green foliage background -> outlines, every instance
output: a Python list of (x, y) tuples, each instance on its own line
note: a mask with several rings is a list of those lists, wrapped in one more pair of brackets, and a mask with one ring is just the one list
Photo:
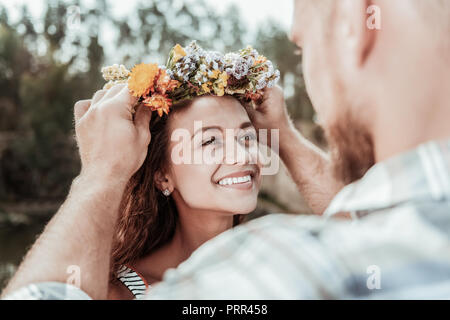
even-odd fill
[[(122, 62), (131, 68), (134, 63), (156, 59), (161, 63), (171, 47), (176, 43), (185, 45), (192, 39), (197, 39), (203, 47), (224, 51), (239, 49), (247, 44), (244, 39), (250, 37), (246, 31), (246, 21), (241, 18), (237, 7), (231, 7), (222, 17), (201, 0), (174, 10), (170, 0), (141, 2), (134, 11), (134, 15), (125, 19), (115, 18), (110, 12), (109, 1), (95, 1), (95, 7), (83, 8), (79, 1), (46, 1), (40, 29), (36, 27), (38, 21), (33, 20), (24, 5), (20, 20), (13, 23), (9, 21), (8, 12), (0, 7), (0, 134), (3, 138), (0, 142), (0, 201), (19, 201), (25, 199), (62, 199), (67, 193), (72, 179), (79, 171), (79, 162), (73, 137), (72, 108), (77, 100), (88, 98), (102, 85), (100, 70), (104, 64)], [(311, 120), (313, 116), (312, 109), (304, 89), (300, 65), (300, 57), (294, 55), (295, 46), (289, 42), (286, 32), (273, 22), (267, 21), (253, 36), (250, 44), (274, 61), (281, 72), (281, 86), (289, 77), (294, 94), (287, 100), (293, 118)], [(80, 24), (72, 27), (68, 20), (68, 13), (74, 5), (81, 9)], [(106, 44), (100, 41), (104, 28), (116, 35), (115, 42)]]
[[(129, 68), (139, 62), (157, 62), (163, 65), (170, 48), (177, 43), (185, 46), (194, 38), (205, 48), (225, 52), (242, 48), (250, 44), (274, 62), (281, 72), (280, 84), (288, 91), (287, 102), (291, 116), (295, 119), (311, 125), (314, 114), (305, 90), (301, 70), (301, 57), (294, 54), (295, 46), (288, 40), (287, 33), (275, 21), (267, 21), (256, 30), (248, 31), (247, 22), (240, 16), (238, 7), (230, 6), (226, 13), (220, 14), (204, 0), (192, 0), (175, 8), (171, 0), (151, 0), (141, 1), (126, 18), (119, 18), (112, 14), (111, 7), (113, 0), (90, 1), (92, 6), (86, 7), (78, 0), (36, 0), (41, 2), (44, 8), (42, 17), (35, 18), (29, 12), (27, 6), (22, 6), (19, 18), (12, 21), (7, 10), (0, 4), (0, 289), (4, 286), (26, 251), (46, 222), (56, 211), (68, 193), (73, 178), (79, 173), (80, 165), (73, 129), (73, 105), (78, 100), (90, 98), (103, 85), (100, 70), (105, 64), (122, 63)], [(260, 203), (279, 203), (267, 191), (260, 194)]]

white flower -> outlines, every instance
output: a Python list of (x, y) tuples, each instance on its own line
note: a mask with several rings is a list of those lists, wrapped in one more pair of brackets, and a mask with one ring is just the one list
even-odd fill
[(265, 88), (267, 86), (267, 82), (265, 77), (263, 77), (259, 79), (256, 86), (256, 89), (260, 90)]
[(274, 76), (275, 74), (275, 77), (277, 80), (278, 81), (280, 77), (280, 72), (278, 69), (276, 70)]
[(275, 80), (270, 80), (267, 85), (268, 89), (269, 88), (275, 87), (274, 86), (276, 82)]
[(166, 71), (167, 75), (169, 75), (171, 79), (174, 79), (174, 74), (172, 70), (168, 69)]
[(104, 67), (101, 70), (103, 78), (107, 81), (122, 80), (129, 77), (130, 71), (123, 65), (113, 64), (115, 65)]

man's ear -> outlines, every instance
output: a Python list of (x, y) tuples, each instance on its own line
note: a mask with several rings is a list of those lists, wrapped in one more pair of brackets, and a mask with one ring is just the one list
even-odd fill
[(159, 190), (163, 191), (166, 189), (167, 189), (171, 192), (173, 191), (173, 187), (170, 176), (167, 174), (165, 174), (159, 170), (154, 174), (154, 180), (156, 185)]
[(376, 40), (376, 34), (377, 28), (373, 27), (382, 22), (376, 20), (381, 18), (378, 6), (374, 5), (374, 0), (340, 0), (338, 5), (340, 18), (337, 25), (339, 37), (339, 41), (342, 41), (342, 46), (347, 51), (342, 53), (351, 60), (349, 62), (360, 68), (366, 62), (372, 51)]

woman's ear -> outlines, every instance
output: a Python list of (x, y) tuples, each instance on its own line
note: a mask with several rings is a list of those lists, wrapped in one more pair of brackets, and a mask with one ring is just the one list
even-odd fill
[(171, 177), (167, 174), (165, 174), (159, 170), (155, 173), (154, 178), (154, 180), (156, 185), (159, 190), (163, 191), (167, 189), (171, 192), (173, 191), (173, 185)]

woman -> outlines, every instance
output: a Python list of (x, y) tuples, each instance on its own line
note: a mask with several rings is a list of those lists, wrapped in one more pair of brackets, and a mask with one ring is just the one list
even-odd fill
[[(145, 162), (129, 183), (124, 196), (113, 251), (112, 264), (114, 277), (119, 277), (120, 282), (111, 279), (110, 299), (126, 299), (139, 298), (146, 286), (150, 286), (161, 280), (165, 270), (175, 267), (190, 256), (193, 251), (208, 240), (237, 224), (242, 215), (253, 211), (256, 206), (260, 182), (260, 165), (256, 162), (256, 133), (242, 105), (233, 97), (221, 97), (208, 96), (197, 98), (184, 105), (174, 107), (170, 117), (159, 118), (155, 113), (151, 122), (151, 133), (152, 137)], [(189, 163), (174, 164), (171, 159), (172, 151), (179, 142), (170, 139), (174, 130), (182, 128), (188, 130), (191, 134), (192, 153), (201, 150), (202, 155), (207, 156), (210, 152), (225, 148), (225, 129), (234, 129), (236, 145), (246, 156), (244, 161), (236, 161), (237, 155), (226, 163), (212, 164), (203, 163), (199, 164)], [(204, 131), (194, 134), (194, 121), (201, 119)], [(135, 271), (118, 274), (117, 270), (124, 265)], [(203, 136), (199, 140), (197, 135)]]
[[(161, 280), (165, 271), (170, 268), (175, 268), (202, 244), (239, 223), (244, 215), (255, 209), (261, 180), (256, 133), (239, 98), (261, 97), (261, 91), (241, 89), (252, 84), (250, 80), (260, 81), (261, 60), (266, 71), (268, 64), (252, 49), (241, 50), (238, 55), (221, 57), (218, 53), (205, 52), (194, 43), (185, 49), (176, 45), (170, 55), (167, 69), (159, 70), (156, 65), (138, 65), (130, 72), (121, 67), (119, 71), (104, 70), (105, 79), (110, 80), (110, 84), (127, 79), (130, 91), (143, 103), (159, 113), (153, 113), (150, 125), (151, 140), (145, 162), (128, 183), (120, 208), (121, 212), (113, 245), (110, 278), (109, 299), (128, 299), (141, 298), (146, 290)], [(274, 71), (264, 74), (265, 80), (274, 82), (277, 75)], [(178, 103), (170, 106), (167, 94)], [(149, 83), (153, 83), (149, 89), (144, 86)]]

